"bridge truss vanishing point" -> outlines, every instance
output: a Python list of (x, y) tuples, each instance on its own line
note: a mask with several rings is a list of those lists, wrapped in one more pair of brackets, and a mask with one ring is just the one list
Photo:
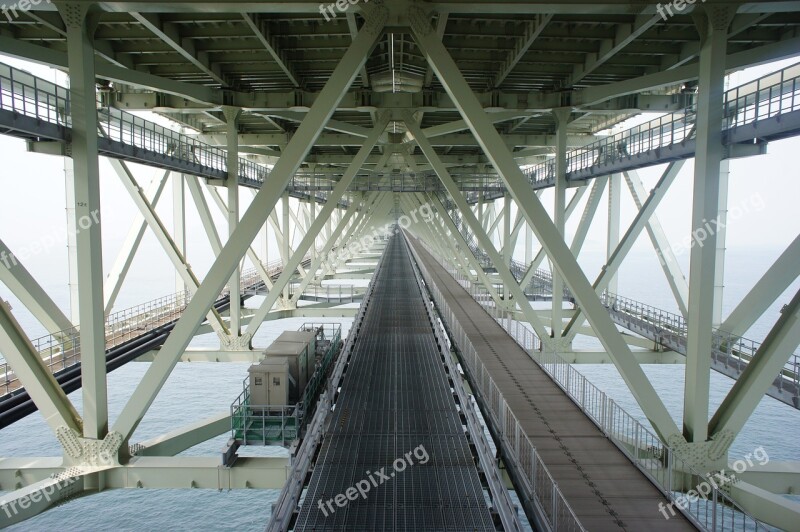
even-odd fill
[[(795, 57), (800, 49), (800, 13), (794, 1), (740, 2), (713, 0), (685, 7), (666, 19), (650, 2), (521, 2), (371, 0), (323, 18), (316, 2), (125, 1), (22, 2), (0, 20), (0, 53), (69, 72), (69, 88), (0, 64), (0, 133), (23, 139), (29, 152), (62, 157), (66, 168), (71, 309), (65, 314), (20, 261), (0, 262), (0, 280), (49, 333), (31, 340), (7, 304), (0, 304), (0, 427), (38, 410), (64, 449), (63, 457), (0, 458), (0, 489), (12, 491), (0, 501), (20, 510), (0, 517), (0, 525), (27, 519), (70, 497), (106, 489), (135, 487), (286, 488), (279, 510), (293, 514), (291, 487), (307, 462), (272, 458), (247, 459), (219, 468), (219, 457), (175, 457), (184, 450), (229, 430), (227, 410), (151, 441), (137, 441), (135, 431), (179, 361), (253, 362), (260, 357), (251, 340), (264, 321), (292, 317), (357, 317), (356, 309), (337, 307), (370, 294), (346, 281), (372, 277), (377, 249), (360, 249), (363, 238), (404, 217), (408, 231), (504, 326), (598, 426), (668, 498), (691, 488), (702, 475), (728, 467), (728, 450), (765, 395), (800, 409), (800, 294), (792, 295), (767, 337), (748, 339), (748, 331), (800, 275), (799, 235), (729, 315), (722, 314), (726, 230), (709, 231), (708, 220), (727, 220), (730, 160), (763, 155), (769, 143), (800, 134), (800, 65), (781, 68), (760, 79), (725, 90), (726, 73)], [(800, 486), (792, 465), (773, 465), (734, 484), (717, 500), (774, 526), (791, 529), (800, 510), (782, 495)], [(648, 425), (618, 426), (583, 399), (576, 397), (569, 364), (613, 362), (643, 412)], [(124, 311), (116, 307), (117, 298), (147, 231), (151, 231), (175, 269), (177, 293)], [(648, 233), (678, 311), (659, 309), (620, 294), (618, 272), (638, 238)], [(692, 247), (687, 277), (655, 212), (688, 159), (694, 160), (691, 230), (705, 245)], [(100, 204), (100, 157), (106, 157), (139, 213), (111, 270), (102, 267), (102, 213), (113, 206)], [(686, 378), (680, 426), (640, 367), (651, 363), (682, 363)], [(108, 419), (107, 373), (134, 359), (151, 363), (117, 419)], [(591, 279), (577, 262), (604, 198), (609, 204), (606, 265)], [(187, 199), (192, 203), (217, 260), (203, 277), (192, 270), (187, 255)], [(712, 369), (736, 381), (715, 412), (709, 400)], [(482, 411), (496, 438), (508, 437), (500, 415), (490, 404)], [(654, 189), (647, 191), (637, 170), (667, 163)], [(193, 337), (213, 331), (219, 338), (219, 350), (189, 349)], [(623, 185), (639, 211), (627, 229), (621, 223)], [(156, 209), (169, 183), (173, 192), (171, 229)], [(163, 174), (143, 187), (131, 162), (161, 169)], [(577, 335), (597, 338), (603, 351), (586, 352), (572, 348)], [(558, 525), (539, 500), (530, 517), (545, 528)], [(610, 135), (608, 130), (644, 112), (658, 117)], [(80, 415), (65, 394), (81, 388), (84, 410)], [(263, 237), (280, 251), (272, 261), (260, 250)], [(555, 195), (552, 217), (541, 201), (544, 189)], [(692, 512), (685, 514), (696, 527), (716, 528)], [(565, 237), (569, 218), (579, 218), (575, 236)], [(246, 298), (263, 296), (256, 309), (244, 308)], [(239, 207), (242, 193), (252, 197), (248, 209)], [(0, 240), (0, 258), (14, 252)], [(448, 315), (431, 286), (440, 316)], [(75, 228), (98, 212), (99, 222)], [(228, 227), (216, 227), (220, 212)]]

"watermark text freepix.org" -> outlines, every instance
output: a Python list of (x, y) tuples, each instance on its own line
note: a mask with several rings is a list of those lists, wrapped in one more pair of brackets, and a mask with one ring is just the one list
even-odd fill
[(320, 15), (321, 13), (327, 22), (333, 19), (338, 17), (334, 8), (340, 13), (344, 13), (349, 9), (351, 5), (355, 5), (362, 1), (366, 3), (370, 0), (337, 0), (337, 1), (328, 5), (320, 4), (319, 7)]
[[(656, 9), (658, 13), (664, 21), (666, 21), (677, 14), (682, 14), (687, 7), (695, 4), (698, 0), (673, 0), (672, 2), (662, 5), (661, 3), (657, 4)], [(700, 0), (702, 4), (707, 0)]]
[[(346, 246), (331, 251), (322, 264), (323, 270), (330, 270), (343, 261), (351, 259), (358, 253), (363, 250), (369, 249), (373, 244), (377, 240), (382, 236), (386, 237), (391, 236), (393, 227), (395, 223), (390, 223), (381, 227), (377, 227), (370, 233), (358, 239), (351, 242)], [(396, 223), (399, 228), (408, 229), (414, 223), (424, 222), (430, 224), (434, 221), (434, 212), (432, 208), (429, 204), (423, 204), (418, 208), (410, 212), (410, 215), (404, 215), (400, 216)]]
[(14, 22), (15, 19), (19, 17), (21, 12), (28, 12), (32, 7), (40, 5), (44, 1), (49, 4), (52, 3), (52, 0), (19, 0), (19, 2), (10, 6), (4, 4), (0, 5), (0, 10), (9, 22)]
[[(736, 205), (729, 210), (726, 221), (716, 219), (708, 220), (703, 219), (703, 225), (695, 230), (681, 242), (675, 245), (674, 252), (675, 256), (680, 256), (695, 247), (702, 248), (710, 237), (717, 235), (719, 232), (741, 218), (746, 214), (763, 211), (766, 207), (765, 199), (759, 194), (755, 194), (749, 198), (746, 202)], [(658, 256), (662, 265), (666, 264), (666, 260), (659, 250)]]
[(6, 503), (1, 506), (8, 518), (15, 516), (22, 510), (29, 508), (32, 503), (38, 503), (43, 499), (50, 503), (52, 497), (55, 493), (75, 482), (77, 478), (71, 477), (66, 479), (44, 487), (30, 494)]
[(728, 484), (732, 484), (738, 481), (736, 474), (742, 474), (749, 468), (754, 466), (754, 458), (762, 467), (769, 462), (769, 456), (763, 447), (758, 447), (751, 453), (746, 454), (743, 459), (736, 460), (731, 466), (734, 470), (726, 475), (725, 469), (708, 476), (706, 480), (684, 494), (677, 496), (673, 502), (667, 505), (663, 502), (659, 502), (659, 510), (666, 520), (676, 515), (675, 506), (684, 511), (701, 498), (706, 498), (712, 493), (713, 489), (719, 489)]
[[(21, 248), (16, 254), (8, 252), (5, 250), (0, 251), (0, 262), (5, 268), (10, 269), (18, 264), (18, 259), (25, 260), (31, 256), (47, 251), (52, 248), (59, 242), (63, 240), (64, 234), (58, 230), (54, 230), (49, 234), (37, 240), (32, 241), (28, 245)], [(81, 230), (85, 230), (93, 225), (100, 222), (99, 214), (99, 210), (90, 211), (90, 215), (83, 216), (77, 220), (75, 233), (68, 236), (76, 236)]]
[(402, 473), (409, 466), (415, 466), (414, 457), (418, 464), (425, 465), (431, 458), (422, 444), (414, 449), (404, 454), (404, 456), (395, 460), (392, 465), (393, 470), (387, 474), (385, 466), (376, 472), (366, 471), (366, 477), (336, 496), (327, 500), (319, 499), (318, 507), (326, 518), (336, 512), (334, 505), (338, 508), (343, 508), (360, 497), (366, 499), (369, 492), (395, 477), (397, 473)]

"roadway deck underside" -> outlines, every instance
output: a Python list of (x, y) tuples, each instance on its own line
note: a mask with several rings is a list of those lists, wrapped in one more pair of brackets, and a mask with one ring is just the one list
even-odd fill
[[(375, 280), (376, 285), (355, 344), (328, 432), (323, 442), (295, 528), (299, 530), (413, 530), (495, 530), (478, 473), (440, 357), (435, 339), (413, 271), (408, 251), (400, 238), (393, 238), (387, 249), (385, 258)], [(342, 508), (332, 505), (335, 512), (325, 516), (319, 507), (319, 500), (328, 501), (361, 482), (382, 469), (390, 478)], [(402, 472), (394, 472), (393, 462), (421, 446), (430, 459), (422, 464), (423, 452), (411, 457), (413, 463)]]
[(659, 511), (659, 503), (668, 504), (668, 500), (579, 409), (568, 397), (525, 352), (431, 256), (423, 247), (411, 242), (438, 286), (495, 382), (583, 526), (590, 530), (647, 530), (651, 532), (666, 530), (694, 530), (693, 526), (679, 513), (667, 521)]

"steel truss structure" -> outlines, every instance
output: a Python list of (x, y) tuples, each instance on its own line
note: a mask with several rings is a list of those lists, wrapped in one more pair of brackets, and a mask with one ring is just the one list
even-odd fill
[[(176, 365), (183, 361), (253, 362), (260, 357), (251, 342), (263, 322), (290, 317), (356, 316), (356, 310), (336, 307), (372, 293), (334, 283), (371, 278), (386, 228), (399, 222), (455, 275), (468, 283), (482, 304), (530, 326), (538, 350), (570, 363), (613, 362), (662, 444), (691, 472), (711, 473), (728, 467), (728, 450), (765, 394), (800, 409), (800, 293), (793, 296), (766, 337), (749, 340), (744, 335), (800, 276), (800, 240), (798, 236), (728, 316), (722, 311), (726, 231), (709, 231), (708, 220), (726, 221), (729, 160), (765, 154), (767, 143), (800, 134), (800, 66), (789, 66), (748, 84), (724, 90), (727, 73), (796, 56), (800, 47), (800, 10), (795, 1), (744, 2), (709, 0), (669, 11), (648, 2), (391, 0), (325, 6), (309, 0), (250, 2), (191, 0), (54, 1), (21, 3), (0, 18), (0, 53), (68, 71), (69, 89), (0, 64), (0, 132), (26, 140), (27, 150), (65, 159), (69, 222), (70, 309), (64, 313), (20, 261), (0, 262), (0, 280), (50, 334), (31, 340), (8, 305), (0, 303), (0, 426), (38, 410), (63, 448), (62, 457), (0, 458), (0, 503), (19, 510), (0, 514), (0, 526), (25, 520), (68, 498), (113, 488), (298, 488), (299, 468), (313, 466), (310, 451), (298, 460), (246, 459), (220, 469), (218, 457), (175, 457), (180, 452), (230, 430), (230, 413), (222, 413), (152, 440), (136, 441), (137, 428)], [(792, 465), (771, 466), (733, 485), (729, 497), (757, 519), (791, 530), (800, 508), (780, 495), (800, 486)], [(174, 267), (176, 294), (120, 311), (115, 304), (144, 236), (150, 230)], [(636, 241), (646, 231), (680, 312), (670, 313), (620, 295), (618, 272)], [(692, 248), (688, 274), (684, 274), (658, 217), (658, 207), (687, 159), (694, 159), (691, 233), (704, 233), (704, 245)], [(106, 157), (137, 210), (122, 250), (109, 271), (102, 264), (102, 213), (111, 207), (100, 202), (100, 157)], [(640, 365), (679, 362), (686, 375), (681, 425), (674, 419)], [(133, 360), (149, 361), (148, 368), (117, 419), (108, 419), (107, 373)], [(608, 200), (607, 260), (599, 276), (590, 280), (577, 261), (605, 196)], [(194, 208), (217, 259), (202, 279), (192, 270), (187, 254), (187, 202)], [(708, 401), (712, 369), (736, 380), (715, 412)], [(655, 188), (647, 192), (637, 169), (668, 162)], [(660, 113), (657, 119), (612, 135), (604, 132), (640, 113)], [(219, 350), (189, 349), (193, 337), (211, 332), (219, 337)], [(620, 222), (625, 187), (639, 212), (628, 228)], [(132, 161), (165, 171), (148, 184), (138, 182)], [(595, 337), (603, 351), (582, 352), (572, 348), (577, 334)], [(172, 225), (156, 211), (168, 185), (172, 191)], [(170, 129), (140, 115), (152, 111), (178, 125)], [(84, 408), (80, 415), (66, 394), (81, 388)], [(264, 236), (278, 246), (278, 258), (260, 252)], [(544, 189), (554, 190), (553, 217), (541, 200)], [(567, 221), (579, 217), (577, 233), (567, 242)], [(256, 310), (244, 307), (246, 298), (265, 296)], [(325, 436), (320, 428), (310, 433), (315, 446)], [(0, 258), (14, 255), (0, 239)], [(240, 206), (241, 194), (253, 195), (246, 210)], [(216, 212), (223, 214), (227, 227), (216, 227)], [(514, 255), (521, 239), (525, 257)]]

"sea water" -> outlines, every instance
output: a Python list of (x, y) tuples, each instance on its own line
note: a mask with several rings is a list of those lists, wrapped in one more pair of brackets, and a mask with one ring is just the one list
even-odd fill
[[(270, 517), (271, 506), (277, 499), (280, 490), (201, 490), (183, 489), (139, 489), (111, 490), (75, 499), (15, 526), (10, 530), (123, 530), (138, 531), (161, 530), (263, 530)], [(209, 363), (178, 363), (137, 430), (132, 441), (143, 441), (227, 410), (242, 390), (242, 381), (247, 375), (247, 364)], [(760, 446), (766, 450), (771, 460), (800, 460), (800, 412), (772, 398), (765, 397), (732, 446), (729, 458), (736, 460)], [(663, 281), (663, 274), (653, 258), (633, 254), (621, 270), (620, 292), (624, 295), (670, 311), (675, 311), (674, 301)], [(0, 431), (0, 456), (60, 456), (59, 444), (37, 412)], [(780, 251), (772, 250), (761, 253), (729, 251), (726, 278), (725, 313), (731, 311)], [(662, 399), (679, 424), (682, 414), (684, 365), (645, 365), (644, 370)], [(645, 419), (613, 364), (575, 366), (591, 381), (640, 420)], [(108, 375), (109, 417), (113, 423), (148, 368), (150, 363), (130, 363)], [(253, 344), (264, 348), (283, 331), (297, 329), (307, 319), (290, 319), (263, 323)], [(748, 337), (761, 341), (779, 315), (780, 308), (800, 286), (797, 281), (749, 332)], [(180, 456), (219, 456), (229, 435), (225, 434), (183, 452)], [(732, 380), (712, 371), (711, 378), (711, 408), (713, 412), (732, 385)], [(164, 294), (139, 277), (135, 295), (119, 304), (118, 309)], [(286, 456), (281, 448), (247, 448), (242, 453), (263, 456)], [(213, 348), (218, 344), (213, 334), (196, 337), (191, 346)], [(66, 296), (62, 283), (53, 287), (45, 286), (62, 307)], [(37, 325), (21, 311), (20, 320), (26, 329), (36, 331)], [(68, 396), (81, 412), (82, 395), (79, 389)], [(576, 341), (576, 349), (597, 347), (596, 340)], [(352, 319), (318, 320), (343, 323), (343, 334), (347, 334)], [(247, 305), (256, 307), (260, 300), (254, 298)], [(593, 258), (599, 264), (602, 256)]]

